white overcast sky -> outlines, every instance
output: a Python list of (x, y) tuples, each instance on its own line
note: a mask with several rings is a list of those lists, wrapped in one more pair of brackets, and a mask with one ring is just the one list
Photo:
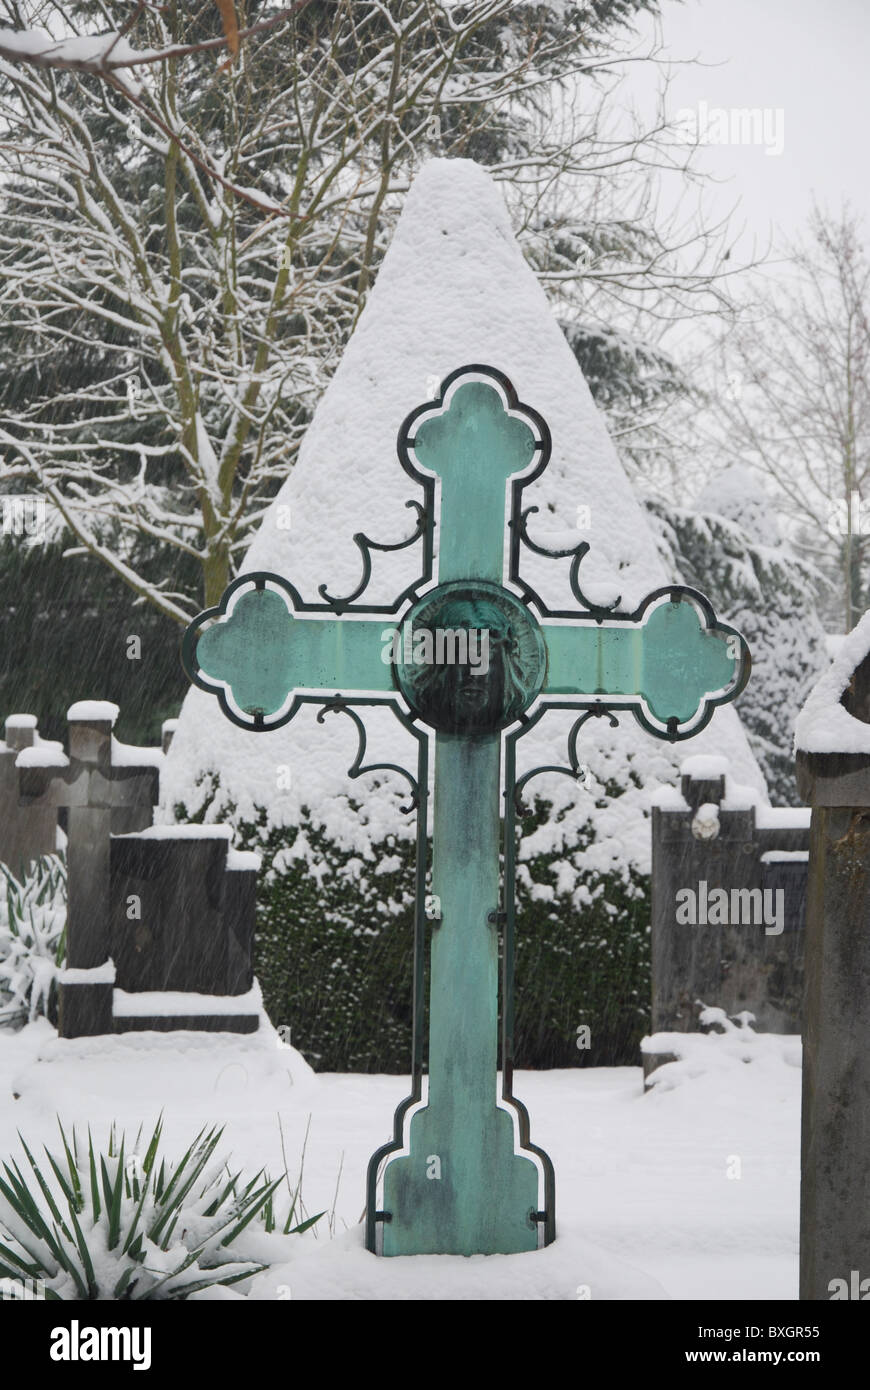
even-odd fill
[(769, 108), (783, 112), (784, 149), (780, 156), (767, 156), (763, 148), (709, 145), (697, 153), (702, 165), (724, 183), (708, 194), (709, 205), (722, 216), (739, 201), (734, 227), (746, 225), (746, 237), (739, 249), (748, 250), (752, 239), (764, 244), (771, 230), (793, 236), (804, 226), (814, 193), (819, 202), (836, 212), (845, 198), (863, 216), (870, 231), (870, 0), (682, 0), (662, 0), (662, 33), (667, 51), (675, 58), (700, 58), (706, 66), (690, 65), (674, 70), (668, 113), (705, 102), (709, 108)]

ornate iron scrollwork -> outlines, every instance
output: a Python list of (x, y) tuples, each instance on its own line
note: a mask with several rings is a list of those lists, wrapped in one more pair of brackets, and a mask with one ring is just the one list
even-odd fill
[(588, 719), (600, 717), (607, 717), (612, 727), (618, 727), (618, 720), (611, 709), (603, 704), (598, 704), (586, 710), (576, 719), (568, 736), (568, 750), (569, 766), (557, 765), (542, 765), (528, 771), (514, 783), (513, 792), (514, 807), (518, 816), (524, 818), (532, 813), (532, 809), (522, 800), (522, 793), (525, 786), (531, 779), (548, 772), (567, 775), (576, 779), (582, 774), (583, 768), (577, 753), (577, 740), (580, 730)]
[(325, 715), (331, 712), (346, 714), (355, 724), (359, 742), (357, 754), (347, 774), (353, 780), (365, 774), (380, 771), (393, 771), (407, 780), (411, 789), (411, 802), (399, 809), (405, 814), (411, 814), (419, 807), (421, 796), (426, 794), (427, 788), (421, 789), (417, 779), (409, 772), (397, 764), (387, 762), (363, 765), (366, 749), (367, 737), (364, 723), (343, 697), (338, 697), (323, 704), (316, 717), (318, 723), (323, 723)]
[(405, 502), (406, 508), (413, 508), (417, 514), (417, 526), (412, 535), (404, 540), (394, 543), (384, 543), (375, 541), (360, 532), (354, 534), (352, 538), (360, 552), (362, 558), (363, 572), (359, 583), (351, 594), (341, 597), (334, 596), (329, 594), (325, 583), (318, 585), (318, 592), (336, 614), (341, 615), (363, 594), (369, 583), (372, 571), (371, 551), (394, 552), (407, 548), (414, 544), (429, 531), (429, 513), (426, 505), (412, 499)]
[[(579, 565), (590, 549), (589, 542), (582, 541), (575, 546), (562, 549), (552, 549), (532, 540), (528, 533), (527, 522), (528, 516), (540, 510), (535, 504), (520, 511), (517, 523), (517, 532), (520, 540), (533, 552), (546, 558), (571, 558), (569, 582), (573, 596), (584, 611), (598, 622), (602, 622), (616, 613), (621, 602), (621, 595), (609, 605), (594, 604), (584, 594), (579, 585)], [(534, 601), (541, 608), (540, 600), (534, 590), (524, 581), (519, 578), (517, 562), (517, 574), (512, 573), (512, 578), (521, 584), (529, 601)]]

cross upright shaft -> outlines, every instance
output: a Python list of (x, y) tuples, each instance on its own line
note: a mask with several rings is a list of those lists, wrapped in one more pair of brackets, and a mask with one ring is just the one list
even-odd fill
[[(472, 733), (437, 731), (435, 737), (435, 788), (433, 822), (433, 889), (442, 914), (432, 933), (427, 1107), (411, 1120), (411, 1155), (392, 1160), (385, 1173), (384, 1203), (392, 1218), (384, 1227), (383, 1253), (497, 1253), (537, 1247), (538, 1172), (533, 1160), (516, 1155), (512, 1116), (497, 1103), (499, 846), (500, 840), (501, 732)], [(440, 478), (439, 586), (461, 584), (465, 593), (486, 595), (503, 580), (507, 480), (530, 467), (538, 444), (526, 422), (510, 418), (490, 386), (472, 382), (458, 388), (448, 414), (422, 420), (409, 444), (415, 463)]]

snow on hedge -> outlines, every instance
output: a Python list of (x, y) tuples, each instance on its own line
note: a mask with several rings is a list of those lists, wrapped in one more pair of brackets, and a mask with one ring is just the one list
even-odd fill
[[(486, 363), (509, 374), (523, 402), (543, 413), (554, 439), (551, 466), (525, 493), (525, 505), (538, 505), (529, 527), (533, 539), (551, 546), (587, 540), (592, 547), (581, 566), (581, 586), (593, 602), (621, 596), (623, 608), (634, 608), (646, 593), (669, 582), (644, 512), (635, 498), (583, 376), (532, 270), (521, 255), (500, 191), (486, 173), (471, 161), (437, 159), (425, 165), (414, 182), (371, 296), (308, 430), (297, 463), (267, 512), (241, 569), (271, 570), (290, 578), (307, 600), (317, 601), (320, 583), (336, 596), (354, 590), (362, 572), (353, 533), (392, 543), (410, 535), (415, 517), (405, 502), (421, 494), (397, 463), (396, 435), (406, 414), (429, 397), (445, 374), (467, 363)], [(373, 843), (389, 832), (411, 833), (412, 825), (399, 811), (407, 789), (392, 773), (350, 782), (346, 774), (357, 752), (357, 737), (347, 716), (329, 714), (319, 726), (312, 708), (304, 708), (287, 727), (264, 735), (241, 730), (225, 719), (212, 697), (192, 688), (185, 700), (162, 778), (163, 820), (181, 803), (193, 813), (220, 779), (207, 819), (246, 818), (265, 805), (271, 824), (293, 824), (305, 805), (339, 844), (365, 856)], [(754, 787), (765, 801), (764, 780), (733, 708), (717, 710), (710, 730), (673, 747), (649, 736), (626, 714), (615, 731), (602, 720), (587, 725), (579, 746), (595, 780), (587, 787), (553, 775), (529, 785), (563, 811), (526, 842), (529, 853), (570, 845), (594, 808), (597, 837), (584, 862), (603, 871), (627, 863), (649, 867), (649, 833), (644, 817), (650, 791), (674, 778), (687, 751), (726, 755), (736, 782)], [(387, 711), (365, 710), (369, 741), (365, 762), (398, 761), (414, 768), (412, 741)], [(521, 767), (565, 761), (570, 715), (553, 711), (520, 744)], [(387, 602), (419, 573), (419, 547), (374, 557), (373, 579), (364, 599)], [(567, 583), (567, 564), (524, 552), (523, 573), (551, 607), (575, 607)], [(348, 804), (349, 796), (366, 802), (359, 813)], [(619, 785), (621, 795), (606, 795), (603, 784)]]

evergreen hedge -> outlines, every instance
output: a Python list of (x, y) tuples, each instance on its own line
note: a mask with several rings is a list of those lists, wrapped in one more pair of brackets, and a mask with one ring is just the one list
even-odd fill
[[(403, 1073), (409, 1069), (411, 1038), (414, 842), (389, 835), (366, 860), (335, 845), (305, 811), (297, 827), (270, 827), (264, 810), (255, 821), (237, 825), (237, 842), (264, 856), (258, 895), (255, 967), (271, 1022), (291, 1028), (290, 1039), (316, 1070)], [(526, 1068), (637, 1065), (639, 1041), (650, 1025), (649, 877), (633, 871), (600, 875), (583, 869), (580, 860), (592, 833), (567, 854), (565, 849), (518, 861), (517, 911), (515, 1064)], [(530, 835), (551, 812), (547, 803), (535, 802), (533, 815), (522, 823), (523, 836)], [(558, 885), (566, 858), (578, 870), (573, 894)], [(584, 1024), (590, 1029), (590, 1047), (579, 1047), (578, 1030)], [(587, 899), (581, 909), (574, 905), (574, 896)]]

